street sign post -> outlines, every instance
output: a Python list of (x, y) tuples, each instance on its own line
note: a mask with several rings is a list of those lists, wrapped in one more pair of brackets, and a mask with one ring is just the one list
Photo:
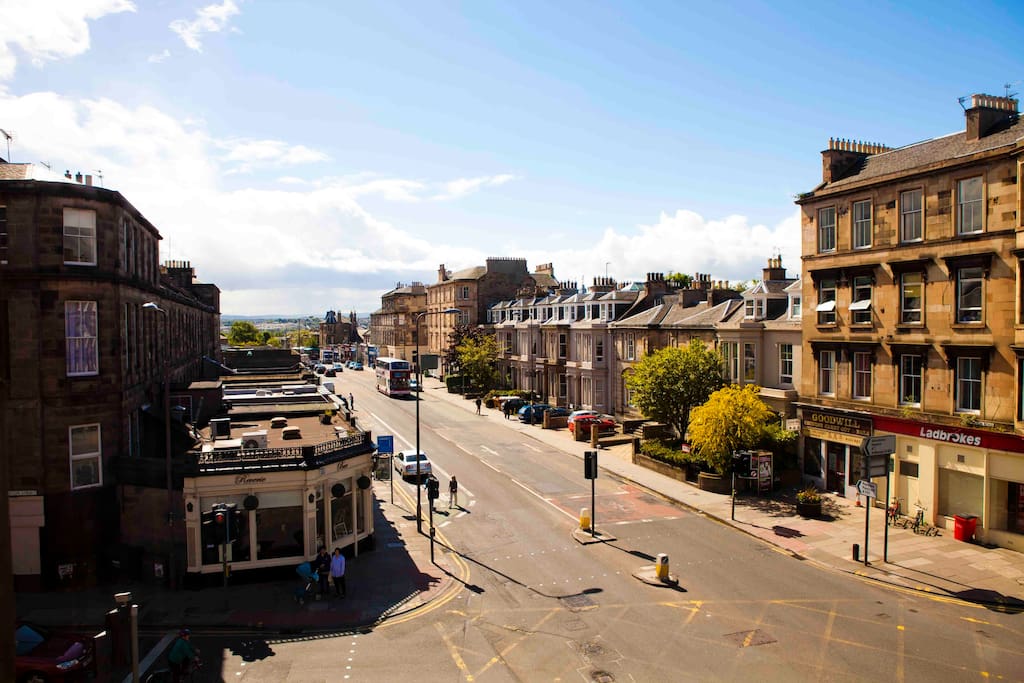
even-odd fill
[[(394, 439), (393, 435), (377, 435), (377, 454), (386, 454), (391, 457), (387, 459), (390, 464), (390, 459), (394, 453)], [(391, 504), (394, 504), (394, 486), (393, 477), (389, 476), (390, 496)]]
[(895, 453), (896, 447), (896, 439), (895, 435), (877, 436), (867, 437), (862, 440), (861, 449), (864, 454), (870, 456), (886, 456)]
[(877, 498), (877, 484), (866, 480), (859, 480), (857, 485), (859, 494), (870, 498)]
[[(886, 503), (888, 503), (890, 494), (890, 458), (896, 451), (896, 435), (883, 435), (878, 436), (867, 437), (862, 440), (861, 448), (865, 462), (864, 478), (886, 477)], [(883, 562), (887, 562), (888, 540), (888, 521), (884, 529)]]

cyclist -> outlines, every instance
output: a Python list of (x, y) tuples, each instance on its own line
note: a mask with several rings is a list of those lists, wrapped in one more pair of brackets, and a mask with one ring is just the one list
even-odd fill
[(186, 675), (190, 674), (198, 657), (198, 652), (190, 642), (191, 629), (183, 628), (171, 648), (168, 658), (174, 683), (180, 683)]

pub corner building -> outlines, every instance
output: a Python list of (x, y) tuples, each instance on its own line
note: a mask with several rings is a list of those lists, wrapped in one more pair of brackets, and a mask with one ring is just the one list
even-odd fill
[[(374, 531), (371, 471), (374, 448), (370, 432), (360, 430), (344, 404), (325, 387), (306, 384), (270, 386), (264, 382), (258, 386), (225, 386), (224, 399), (231, 405), (227, 417), (212, 420), (202, 432), (202, 445), (193, 454), (194, 470), (185, 474), (183, 484), (186, 560), (186, 572), (192, 576), (222, 572), (226, 562), (232, 571), (294, 565), (313, 558), (321, 545), (357, 554), (361, 548), (372, 548)], [(235, 505), (229, 526), (231, 538), (223, 544), (213, 510), (218, 505)]]
[[(896, 451), (890, 462), (890, 498), (900, 498), (902, 513), (913, 516), (923, 508), (925, 521), (935, 526), (953, 531), (956, 517), (976, 516), (975, 541), (1024, 552), (1024, 438), (1013, 434), (958, 426), (932, 424), (918, 420), (800, 404), (798, 411), (801, 425), (803, 472), (806, 478), (822, 489), (844, 497), (858, 496), (857, 482), (862, 478), (864, 462), (861, 446), (864, 437), (895, 435)], [(872, 479), (877, 485), (880, 497), (885, 495), (885, 476)], [(888, 502), (877, 498), (873, 504), (883, 508)]]

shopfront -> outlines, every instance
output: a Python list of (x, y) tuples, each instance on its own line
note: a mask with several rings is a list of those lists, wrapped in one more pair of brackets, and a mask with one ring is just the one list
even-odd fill
[(861, 477), (863, 461), (860, 446), (863, 439), (872, 435), (872, 421), (870, 416), (860, 413), (806, 406), (798, 406), (803, 444), (802, 457), (804, 475), (818, 487), (845, 497), (857, 496), (857, 482)]
[(927, 522), (952, 530), (956, 516), (974, 515), (978, 518), (976, 540), (1024, 552), (1024, 439), (1013, 434), (962, 427), (931, 424), (909, 419), (875, 416), (874, 421), (875, 434), (895, 434), (897, 438), (896, 465), (894, 469), (894, 495), (902, 499), (903, 510), (912, 514), (924, 509)]
[(212, 518), (212, 507), (218, 504), (235, 504), (238, 512), (234, 520), (227, 558), (233, 570), (296, 564), (313, 558), (320, 546), (358, 549), (358, 542), (373, 534), (370, 470), (371, 458), (368, 453), (316, 468), (223, 473), (187, 478), (184, 483), (186, 520), (187, 566), (191, 573), (210, 573), (222, 571), (223, 558)]

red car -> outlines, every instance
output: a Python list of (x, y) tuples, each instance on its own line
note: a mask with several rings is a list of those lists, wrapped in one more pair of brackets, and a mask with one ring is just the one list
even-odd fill
[(569, 431), (575, 434), (575, 429), (579, 427), (586, 431), (584, 433), (588, 433), (592, 425), (598, 425), (599, 432), (603, 432), (614, 431), (616, 422), (611, 418), (604, 415), (579, 415), (568, 424)]
[(41, 627), (22, 622), (18, 624), (15, 630), (16, 646), (15, 670), (16, 680), (20, 682), (57, 681), (68, 681), (86, 678), (86, 673), (92, 670), (94, 657), (92, 642), (90, 638), (74, 635), (51, 632)]

